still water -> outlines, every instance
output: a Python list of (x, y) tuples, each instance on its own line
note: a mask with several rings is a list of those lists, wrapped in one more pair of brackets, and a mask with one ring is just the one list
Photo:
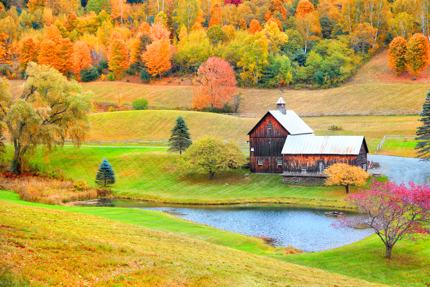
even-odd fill
[[(357, 229), (340, 225), (335, 217), (327, 216), (324, 211), (304, 209), (294, 209), (282, 207), (258, 207), (214, 208), (178, 207), (150, 207), (146, 206), (141, 208), (166, 212), (184, 219), (214, 227), (220, 229), (256, 237), (270, 238), (276, 246), (291, 246), (307, 252), (325, 250), (334, 248), (349, 244), (360, 240), (372, 234), (372, 231), (368, 229)], [(358, 215), (345, 215), (349, 217)]]

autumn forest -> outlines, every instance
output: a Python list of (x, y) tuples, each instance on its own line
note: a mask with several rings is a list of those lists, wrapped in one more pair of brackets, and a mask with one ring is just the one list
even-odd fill
[(409, 57), (422, 62), (410, 64), (413, 74), (417, 74), (427, 64), (427, 60), (416, 54), (422, 52), (426, 57), (428, 46), (430, 4), (424, 0), (219, 0), (128, 0), (58, 0), (2, 0), (0, 11), (0, 55), (1, 73), (11, 79), (25, 78), (26, 65), (31, 61), (52, 66), (64, 74), (79, 81), (108, 80), (120, 80), (129, 75), (137, 76), (143, 81), (175, 75), (189, 75), (197, 72), (202, 63), (212, 56), (225, 60), (233, 71), (238, 84), (245, 87), (328, 87), (337, 86), (352, 76), (358, 67), (383, 47), (387, 47), (396, 38), (394, 54), (390, 62), (396, 72), (401, 73), (407, 70), (406, 43), (415, 33), (424, 37), (424, 42), (409, 44), (417, 46)]

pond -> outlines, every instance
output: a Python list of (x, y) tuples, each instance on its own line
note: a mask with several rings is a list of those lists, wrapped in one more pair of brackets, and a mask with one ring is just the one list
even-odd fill
[[(337, 225), (338, 220), (335, 217), (327, 216), (324, 211), (303, 209), (294, 209), (282, 207), (255, 207), (215, 208), (179, 207), (147, 207), (142, 208), (166, 212), (191, 221), (211, 226), (220, 229), (250, 236), (272, 239), (275, 246), (291, 246), (307, 252), (327, 250), (349, 244), (360, 240), (372, 234), (372, 231), (368, 229), (358, 229)], [(116, 201), (115, 206), (125, 206)], [(349, 214), (348, 216), (358, 216)]]

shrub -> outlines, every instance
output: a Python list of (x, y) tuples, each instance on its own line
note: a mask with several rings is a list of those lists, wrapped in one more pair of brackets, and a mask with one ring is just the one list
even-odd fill
[(107, 76), (107, 80), (110, 81), (115, 81), (115, 77), (113, 73), (109, 73)]
[(146, 69), (147, 68), (142, 68), (140, 72), (140, 78), (142, 81), (143, 82), (149, 82), (149, 81), (151, 78), (151, 76)]
[(191, 145), (184, 154), (180, 162), (181, 164), (181, 168), (184, 174), (207, 174), (210, 179), (214, 178), (215, 174), (222, 171), (226, 171), (239, 168), (246, 162), (244, 157), (239, 147), (234, 144), (229, 142), (225, 143), (220, 139), (207, 136), (200, 139)]
[(137, 99), (132, 102), (132, 106), (134, 110), (143, 110), (147, 109), (148, 105), (148, 101), (146, 99), (142, 98), (138, 99)]
[(80, 77), (82, 82), (88, 82), (97, 80), (100, 76), (98, 69), (95, 67), (90, 67), (90, 68), (83, 70), (80, 73)]

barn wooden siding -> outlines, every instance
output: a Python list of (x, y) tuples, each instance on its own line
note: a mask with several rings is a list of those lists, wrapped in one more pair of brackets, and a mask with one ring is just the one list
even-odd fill
[[(278, 162), (282, 162), (282, 156), (281, 152), (286, 139), (289, 134), (270, 113), (266, 115), (249, 134), (250, 140), (250, 158), (251, 170), (252, 172), (271, 173), (282, 173), (284, 167)], [(262, 166), (258, 164), (262, 162)]]
[[(284, 171), (292, 173), (300, 173), (304, 172), (311, 173), (321, 173), (321, 167), (324, 169), (336, 163), (346, 163), (350, 165), (355, 165), (367, 170), (367, 152), (363, 142), (360, 151), (359, 155), (342, 155), (326, 154), (316, 155), (312, 154), (310, 155), (306, 155), (302, 154), (298, 155), (287, 154), (283, 155), (284, 165)], [(322, 166), (319, 165), (322, 163)]]

